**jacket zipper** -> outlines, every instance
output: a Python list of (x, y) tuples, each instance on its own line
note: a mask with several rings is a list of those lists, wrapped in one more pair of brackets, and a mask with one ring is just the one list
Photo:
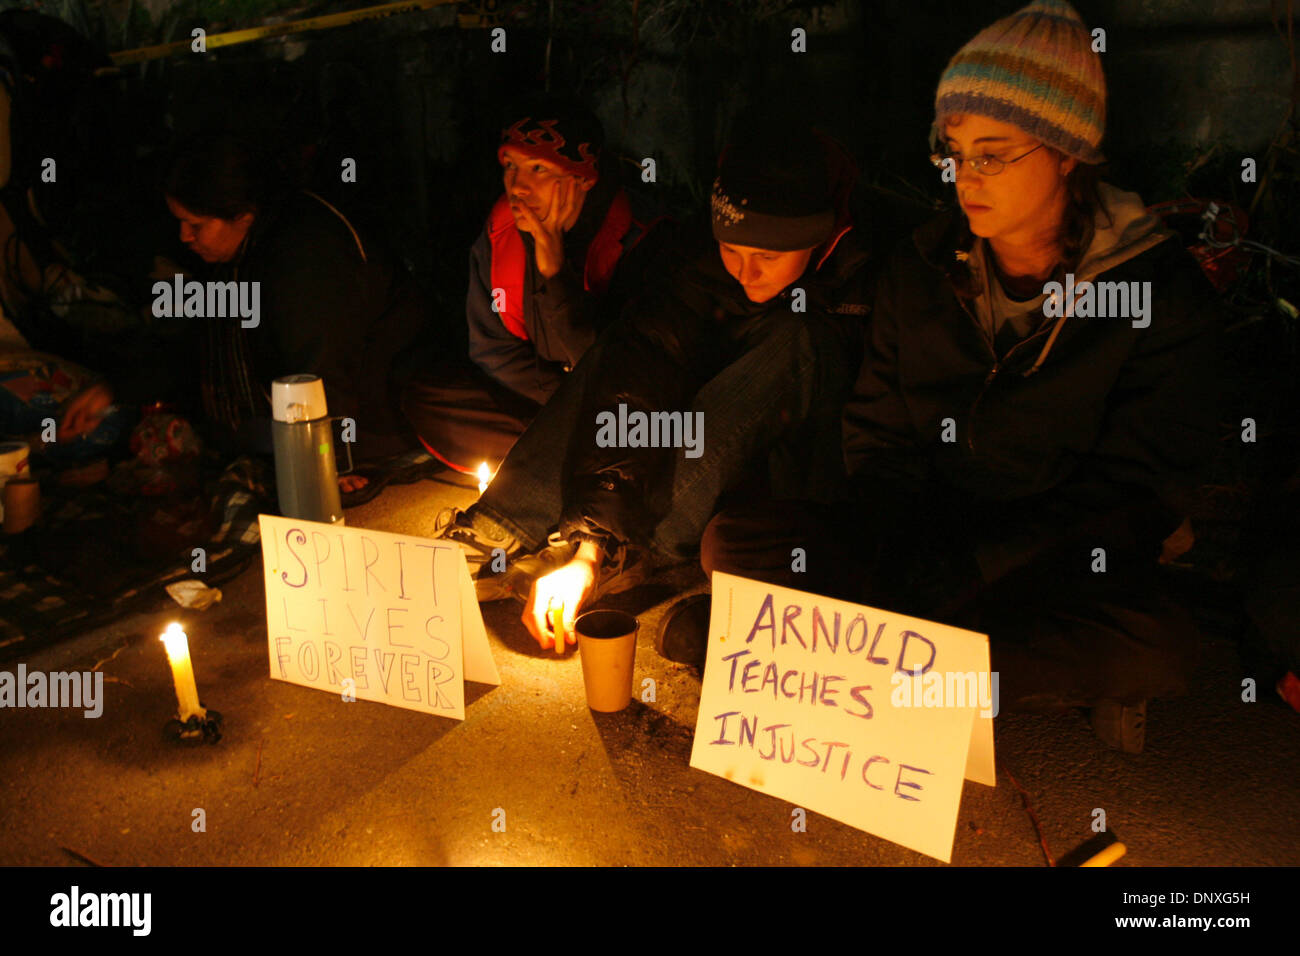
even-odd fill
[(999, 360), (995, 348), (978, 319), (970, 310), (964, 298), (957, 297), (964, 311), (976, 326), (993, 360), (993, 365), (983, 382), (981, 388), (968, 413), (967, 444), (968, 451), (973, 457), (975, 453), (973, 438), (975, 413), (990, 385), (1017, 350), (1046, 332), (1048, 327), (1041, 328), (1031, 335), (1011, 348), (1003, 359)]
[[(981, 390), (972, 404), (968, 413), (969, 421), (967, 432), (967, 447), (970, 454), (974, 457), (975, 451), (973, 438), (975, 413), (989, 387), (1004, 366), (1006, 360), (999, 360), (993, 339), (986, 334), (982, 325), (962, 297), (954, 295), (964, 311), (976, 327), (992, 358), (993, 364), (982, 385)], [(1045, 332), (1045, 327), (1014, 346), (1008, 352), (1004, 359), (1009, 360), (1017, 349), (1033, 340)], [(918, 250), (923, 258), (930, 266), (946, 276), (945, 270), (937, 264), (918, 246)]]
[(968, 452), (973, 456), (975, 452), (973, 440), (974, 417), (975, 412), (991, 382), (995, 379), (1001, 368), (995, 349), (978, 318), (972, 313), (964, 298), (956, 296), (963, 310), (975, 325), (993, 361), (993, 365), (985, 378), (980, 391), (973, 403), (968, 414), (967, 441)]

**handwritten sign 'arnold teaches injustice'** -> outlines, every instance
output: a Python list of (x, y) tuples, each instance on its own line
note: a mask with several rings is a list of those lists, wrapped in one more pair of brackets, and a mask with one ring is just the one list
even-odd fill
[(462, 551), (454, 544), (383, 532), (260, 515), (267, 602), (268, 645), (271, 677), (306, 686), (457, 719), (464, 719), (464, 679), (499, 684)]
[[(987, 636), (918, 619), (715, 572), (708, 653), (690, 765), (872, 833), (938, 859), (949, 862), (964, 776), (993, 784), (992, 716), (974, 689), (988, 684)], [(970, 697), (955, 703), (942, 687), (952, 688), (955, 676), (969, 677)]]

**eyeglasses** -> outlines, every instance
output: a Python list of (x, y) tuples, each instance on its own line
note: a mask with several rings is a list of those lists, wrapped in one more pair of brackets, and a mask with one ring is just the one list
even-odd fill
[[(1043, 147), (1045, 143), (1039, 145), (1015, 158), (1006, 160), (987, 154), (966, 159), (965, 162), (979, 173), (986, 176), (992, 176), (1000, 174), (1007, 165), (1017, 162)], [(936, 167), (943, 168), (946, 162), (950, 159), (954, 161), (954, 169), (959, 169), (963, 160), (958, 155), (944, 151), (931, 154), (930, 160)]]

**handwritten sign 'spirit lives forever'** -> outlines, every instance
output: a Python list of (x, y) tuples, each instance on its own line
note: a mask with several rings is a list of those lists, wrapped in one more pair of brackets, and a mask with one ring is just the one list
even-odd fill
[(264, 560), (267, 564), (268, 631), (271, 675), (279, 679), (340, 693), (352, 691), (356, 697), (449, 716), (463, 715), (463, 679), (461, 671), (461, 599), (457, 575), (460, 552), (444, 544), (380, 532), (263, 516)]

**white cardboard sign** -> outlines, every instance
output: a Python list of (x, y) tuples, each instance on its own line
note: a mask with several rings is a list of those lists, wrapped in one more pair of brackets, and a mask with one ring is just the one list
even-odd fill
[(715, 572), (708, 649), (691, 765), (866, 831), (949, 863), (964, 776), (994, 786), (992, 723), (997, 698), (980, 700), (979, 689), (989, 687), (988, 637), (958, 628)]
[(342, 695), (348, 691), (358, 698), (464, 720), (464, 680), (499, 685), (500, 679), (493, 659), (463, 552), (455, 543), (262, 514), (259, 518), (267, 608), (270, 677)]

